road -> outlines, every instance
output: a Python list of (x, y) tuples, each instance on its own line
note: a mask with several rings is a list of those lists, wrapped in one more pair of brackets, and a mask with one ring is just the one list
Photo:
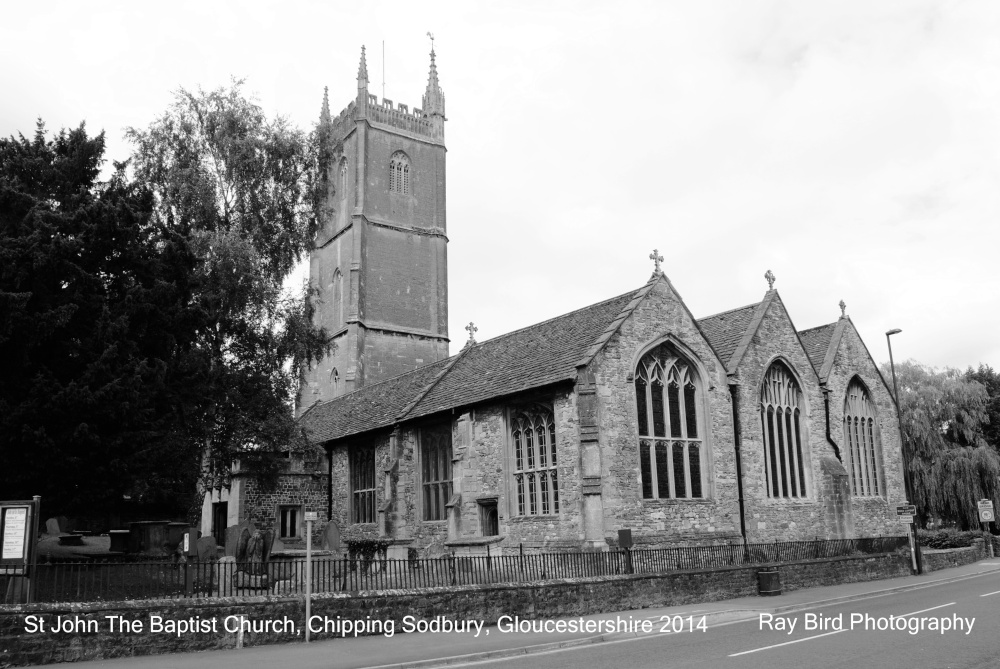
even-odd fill
[[(474, 663), (480, 669), (508, 669), (527, 666), (536, 669), (624, 667), (631, 669), (656, 668), (685, 669), (689, 668), (780, 669), (866, 667), (913, 669), (926, 667), (955, 668), (1000, 667), (1000, 572), (976, 578), (805, 611), (759, 615), (749, 620), (725, 623), (690, 632), (686, 619), (683, 632), (658, 634), (528, 656), (510, 660)], [(955, 624), (959, 618), (963, 629), (943, 632), (926, 628), (933, 620)], [(904, 631), (864, 629), (866, 619), (869, 625), (893, 625), (890, 616), (902, 619), (894, 624), (908, 627)], [(911, 635), (909, 626), (917, 626), (922, 621), (925, 628)], [(805, 630), (809, 621), (826, 628)], [(969, 618), (974, 620), (971, 631), (967, 630)]]

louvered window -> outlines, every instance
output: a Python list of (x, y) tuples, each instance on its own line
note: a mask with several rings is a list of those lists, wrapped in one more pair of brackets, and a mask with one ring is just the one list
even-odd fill
[(700, 426), (702, 412), (698, 376), (693, 367), (670, 344), (662, 344), (643, 356), (636, 368), (635, 379), (639, 442), (640, 475), (643, 498), (702, 498), (705, 494), (704, 443)]
[(765, 475), (768, 496), (774, 498), (800, 498), (807, 496), (804, 455), (802, 440), (803, 417), (802, 412), (803, 403), (802, 394), (797, 383), (788, 368), (780, 362), (775, 362), (765, 375), (760, 396), (760, 407), (765, 457)]
[(852, 494), (856, 496), (878, 496), (882, 494), (882, 470), (877, 443), (877, 436), (875, 408), (867, 389), (855, 378), (848, 387), (844, 410), (844, 440), (847, 457), (846, 465), (850, 477)]

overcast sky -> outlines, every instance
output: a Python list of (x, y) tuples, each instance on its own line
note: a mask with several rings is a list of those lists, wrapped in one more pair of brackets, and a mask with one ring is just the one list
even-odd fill
[(798, 330), (836, 321), (841, 298), (877, 362), (888, 360), (884, 331), (898, 327), (893, 354), (936, 366), (1000, 365), (1000, 38), (1000, 4), (992, 0), (961, 2), (930, 1), (524, 2), (98, 2), (5, 2), (0, 27), (0, 136), (33, 132), (37, 116), (53, 131), (85, 121), (91, 132), (107, 131), (109, 160), (127, 157), (123, 128), (146, 125), (165, 109), (177, 87), (215, 87), (241, 76), (270, 114), (283, 114), (308, 131), (317, 119), (325, 85), (335, 114), (355, 96), (360, 46), (367, 45), (371, 92), (388, 98), (418, 107), (428, 78), (428, 32), (434, 32), (441, 85), (447, 97), (449, 281), (452, 352), (465, 343), (465, 323), (475, 321), (480, 341), (640, 287), (654, 269), (648, 254), (659, 248), (666, 272), (697, 318), (759, 301), (767, 288), (763, 275), (768, 268)]

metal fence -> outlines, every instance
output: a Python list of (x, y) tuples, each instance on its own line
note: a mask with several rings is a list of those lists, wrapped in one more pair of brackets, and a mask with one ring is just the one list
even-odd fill
[[(889, 553), (907, 545), (907, 536), (836, 540), (828, 540), (647, 549), (625, 551), (468, 556), (449, 555), (433, 559), (332, 558), (328, 556), (312, 558), (311, 592), (350, 592), (482, 584), (527, 583), (552, 579), (593, 577), (621, 574), (653, 574), (856, 555)], [(231, 562), (67, 562), (38, 564), (34, 575), (32, 599), (37, 602), (113, 601), (139, 599), (297, 594), (305, 591), (305, 557), (250, 564)], [(18, 601), (24, 581), (16, 578), (7, 583), (0, 578), (8, 602)]]

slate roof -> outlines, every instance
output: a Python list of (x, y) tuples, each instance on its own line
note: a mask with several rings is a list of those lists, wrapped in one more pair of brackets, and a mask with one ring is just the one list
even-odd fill
[(632, 301), (634, 296), (648, 287), (643, 288), (474, 345), (455, 356), (417, 369), (404, 375), (363, 388), (311, 408), (299, 420), (312, 442), (318, 443), (388, 426), (402, 419), (410, 419), (476, 403), (561, 381), (575, 380), (577, 373), (576, 365), (596, 340), (603, 335)]
[(750, 326), (759, 303), (756, 303), (700, 319), (697, 323), (713, 348), (719, 356), (724, 365), (728, 366), (746, 331)]
[(799, 331), (798, 334), (809, 358), (818, 374), (822, 369), (837, 324), (836, 322), (805, 330)]

